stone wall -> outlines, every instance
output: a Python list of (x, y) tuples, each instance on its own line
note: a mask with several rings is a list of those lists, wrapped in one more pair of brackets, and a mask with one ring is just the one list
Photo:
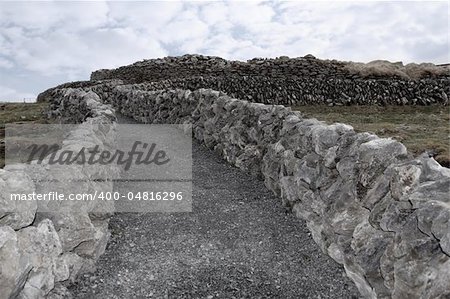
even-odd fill
[(369, 80), (300, 78), (291, 77), (283, 78), (273, 78), (261, 76), (254, 76), (242, 77), (231, 75), (224, 77), (191, 77), (183, 79), (171, 79), (154, 82), (138, 84), (136, 88), (147, 90), (158, 90), (172, 88), (188, 89), (192, 91), (198, 89), (205, 88), (222, 91), (233, 97), (252, 102), (289, 106), (316, 105), (427, 105), (437, 104), (447, 105), (450, 94), (450, 80), (442, 79), (402, 80), (391, 79)]
[(188, 123), (193, 125), (194, 136), (209, 148), (216, 151), (232, 164), (263, 180), (268, 188), (280, 197), (283, 203), (299, 217), (305, 220), (315, 240), (322, 250), (343, 266), (347, 274), (356, 284), (363, 297), (368, 298), (447, 298), (450, 294), (450, 200), (448, 196), (450, 185), (450, 170), (442, 167), (434, 160), (426, 156), (413, 158), (402, 144), (394, 140), (380, 138), (368, 133), (356, 133), (351, 126), (340, 124), (327, 125), (315, 119), (305, 119), (300, 112), (294, 112), (283, 106), (271, 106), (234, 99), (221, 92), (203, 89), (194, 91), (182, 90), (146, 91), (134, 85), (119, 85), (111, 89), (99, 84), (95, 89), (102, 99), (115, 107), (118, 112), (144, 123)]
[[(0, 208), (0, 298), (63, 298), (66, 293), (66, 286), (74, 281), (78, 275), (94, 269), (95, 262), (103, 252), (109, 238), (108, 223), (113, 211), (113, 205), (103, 206), (101, 213), (92, 206), (76, 203), (70, 206), (70, 213), (46, 211), (39, 208), (37, 201), (21, 202), (11, 202), (8, 197), (8, 193), (45, 193), (49, 191), (60, 191), (56, 188), (72, 180), (78, 180), (77, 193), (91, 193), (95, 190), (112, 190), (112, 182), (93, 182), (89, 179), (98, 175), (95, 169), (78, 165), (55, 167), (47, 167), (45, 159), (42, 166), (26, 164), (11, 164), (0, 170), (0, 196), (2, 204)], [(51, 110), (50, 115), (69, 123), (82, 123), (82, 125), (73, 131), (64, 141), (60, 151), (83, 147), (95, 146), (100, 141), (105, 149), (115, 137), (115, 119), (114, 110), (108, 105), (102, 104), (96, 93), (73, 89), (52, 90)]]
[(358, 104), (399, 105), (421, 105), (440, 104), (447, 105), (450, 94), (450, 69), (436, 67), (439, 71), (432, 72), (423, 67), (421, 75), (414, 79), (397, 75), (398, 72), (369, 72), (365, 75), (351, 71), (349, 63), (316, 59), (311, 56), (296, 58), (281, 57), (277, 59), (254, 59), (246, 62), (230, 61), (217, 57), (194, 55), (186, 55), (179, 57), (169, 57), (143, 61), (111, 70), (99, 70), (92, 73), (91, 81), (118, 79), (127, 84), (147, 83), (144, 89), (153, 90), (169, 88), (177, 88), (195, 90), (201, 88), (209, 88), (222, 91), (233, 97), (254, 102), (297, 106), (311, 104), (346, 105)]
[[(354, 104), (447, 105), (450, 92), (450, 75), (428, 75), (415, 80), (393, 76), (363, 76), (349, 72), (341, 62), (323, 61), (308, 57), (296, 59), (283, 58), (272, 60), (257, 59), (247, 62), (231, 62), (219, 58), (188, 55), (140, 62), (113, 70), (101, 70), (93, 73), (90, 81), (68, 83), (46, 91), (39, 96), (39, 101), (52, 101), (53, 114), (77, 120), (91, 116), (92, 112), (86, 105), (53, 100), (55, 96), (71, 87), (98, 95), (105, 103), (113, 106), (121, 113), (144, 123), (189, 123), (193, 125), (194, 136), (208, 147), (220, 153), (227, 161), (265, 181), (266, 186), (281, 198), (283, 203), (299, 217), (305, 220), (315, 240), (323, 251), (342, 264), (365, 298), (445, 298), (450, 295), (450, 207), (448, 195), (450, 190), (450, 170), (443, 168), (431, 158), (424, 156), (413, 158), (402, 144), (390, 139), (382, 139), (368, 133), (357, 133), (349, 126), (341, 124), (327, 125), (314, 119), (305, 119), (300, 112), (293, 112), (284, 106), (263, 104), (303, 105), (309, 104), (348, 105)], [(220, 91), (200, 89), (206, 87)]]
[[(398, 70), (405, 69), (401, 63), (401, 67), (397, 67), (398, 63), (391, 64), (387, 62), (380, 64), (381, 61), (367, 65), (365, 73), (356, 69), (357, 63), (316, 59), (312, 54), (304, 57), (292, 58), (285, 56), (273, 59), (261, 58), (256, 58), (246, 61), (229, 61), (219, 57), (187, 54), (182, 56), (143, 60), (130, 65), (110, 70), (104, 69), (95, 71), (90, 75), (93, 81), (112, 79), (120, 79), (132, 83), (140, 83), (150, 81), (158, 81), (167, 79), (184, 78), (195, 76), (204, 76), (223, 77), (231, 75), (236, 75), (241, 77), (250, 76), (265, 76), (274, 78), (301, 77), (323, 79), (327, 78), (342, 79), (407, 79), (446, 78), (450, 76), (449, 71), (436, 66), (432, 67), (428, 64), (414, 66), (422, 71), (415, 70), (416, 75), (410, 76), (406, 73)], [(378, 71), (374, 68), (378, 65)]]

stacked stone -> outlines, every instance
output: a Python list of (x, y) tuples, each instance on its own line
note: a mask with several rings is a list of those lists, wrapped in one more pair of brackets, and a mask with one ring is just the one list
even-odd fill
[(222, 91), (233, 97), (254, 102), (295, 106), (314, 104), (341, 105), (425, 105), (438, 104), (447, 105), (450, 94), (450, 71), (437, 74), (426, 73), (418, 80), (410, 80), (394, 75), (375, 75), (362, 77), (348, 70), (345, 62), (319, 60), (312, 57), (291, 58), (283, 57), (275, 59), (254, 59), (247, 62), (228, 61), (218, 57), (195, 55), (186, 55), (179, 57), (170, 57), (148, 60), (111, 70), (99, 70), (92, 73), (90, 81), (120, 79), (126, 84), (149, 83), (146, 87), (154, 89), (177, 88), (195, 90), (201, 88), (209, 88)]
[[(299, 80), (295, 78), (287, 78), (283, 79), (260, 76), (241, 77), (231, 75), (226, 77), (199, 76), (186, 78), (167, 79), (159, 81), (136, 84), (135, 88), (148, 91), (175, 88), (193, 90), (207, 88), (222, 91), (233, 97), (247, 101), (275, 105), (295, 106), (312, 105), (327, 105), (331, 106), (354, 105), (449, 105), (450, 81), (446, 79), (398, 80), (394, 79), (376, 80), (323, 79), (305, 78)], [(38, 101), (47, 101), (51, 99), (51, 93), (54, 89), (69, 88), (80, 88), (84, 90), (106, 90), (122, 84), (123, 80), (108, 80), (104, 81), (85, 81), (69, 83), (47, 90), (39, 95)]]
[(116, 86), (99, 97), (106, 99), (121, 113), (144, 123), (187, 123), (193, 125), (193, 135), (208, 147), (220, 153), (226, 160), (240, 168), (264, 180), (267, 187), (282, 198), (283, 203), (299, 217), (305, 220), (314, 238), (322, 250), (344, 266), (347, 274), (355, 283), (364, 298), (445, 298), (450, 295), (450, 207), (449, 202), (450, 170), (442, 167), (434, 160), (424, 155), (413, 160), (402, 143), (389, 139), (383, 139), (368, 133), (355, 133), (352, 127), (342, 124), (327, 125), (314, 119), (304, 119), (300, 113), (281, 106), (271, 106), (234, 99), (220, 92), (202, 89), (193, 92), (186, 90), (144, 91), (135, 86)]
[[(206, 145), (222, 154), (227, 161), (265, 181), (266, 186), (281, 197), (284, 204), (305, 221), (322, 250), (344, 266), (347, 273), (355, 282), (364, 298), (443, 298), (450, 295), (450, 283), (447, 278), (450, 273), (450, 223), (449, 194), (450, 172), (425, 155), (413, 160), (401, 143), (366, 133), (355, 133), (351, 127), (340, 124), (329, 126), (314, 119), (304, 119), (301, 114), (279, 105), (327, 104), (331, 105), (376, 104), (425, 105), (437, 103), (447, 105), (450, 86), (448, 77), (407, 80), (392, 77), (364, 79), (343, 74), (338, 62), (331, 62), (336, 72), (326, 76), (326, 69), (330, 69), (329, 62), (317, 61), (310, 57), (301, 59), (295, 75), (285, 70), (295, 68), (290, 66), (290, 59), (269, 60), (257, 59), (245, 63), (200, 56), (184, 56), (142, 62), (115, 70), (95, 72), (91, 78), (95, 81), (69, 83), (43, 93), (40, 100), (51, 100), (52, 115), (70, 121), (81, 121), (96, 114), (77, 96), (60, 96), (70, 87), (78, 88), (77, 92), (96, 93), (102, 100), (95, 100), (100, 110), (108, 110), (108, 118), (115, 118), (109, 104), (122, 113), (144, 123), (187, 123), (193, 125), (194, 136)], [(315, 63), (324, 69), (317, 73), (311, 71), (303, 76), (297, 72)], [(220, 91), (198, 89), (210, 86)]]
[[(86, 81), (80, 81), (70, 82), (64, 83), (55, 87), (50, 88), (40, 93), (37, 98), (37, 102), (52, 102), (56, 96), (58, 98), (65, 89), (76, 89), (84, 91), (88, 91), (95, 90), (96, 86), (100, 85), (105, 88), (111, 88), (115, 86), (124, 83), (120, 80), (105, 80), (100, 82)], [(57, 108), (59, 102), (55, 102), (56, 108)]]
[[(238, 61), (229, 61), (219, 57), (198, 55), (186, 55), (178, 57), (169, 57), (145, 60), (129, 65), (110, 70), (104, 69), (95, 71), (91, 75), (91, 81), (114, 79), (121, 79), (128, 83), (137, 83), (157, 81), (168, 79), (192, 77), (195, 76), (206, 76), (221, 77), (237, 75), (242, 77), (247, 76), (265, 76), (273, 78), (288, 78), (293, 76), (301, 78), (302, 77), (323, 79), (327, 78), (342, 79), (360, 79), (364, 78), (372, 79), (401, 78), (397, 73), (388, 74), (377, 74), (377, 73), (361, 75), (357, 72), (350, 69), (348, 63), (334, 60), (322, 60), (314, 58), (312, 55), (296, 58), (282, 57), (271, 59), (255, 58), (246, 62)], [(424, 72), (422, 78), (448, 78), (450, 74), (436, 74)]]
[(246, 62), (238, 61), (230, 61), (214, 56), (192, 55), (186, 55), (178, 57), (169, 57), (140, 61), (128, 66), (124, 66), (113, 70), (99, 70), (92, 73), (91, 80), (121, 79), (129, 83), (139, 83), (147, 81), (157, 81), (166, 79), (181, 78), (204, 75), (218, 77), (222, 77), (231, 75), (244, 76), (249, 76), (260, 75), (283, 78), (287, 76), (311, 77), (322, 78), (326, 77), (345, 78), (353, 78), (358, 77), (344, 69), (345, 63), (334, 61), (325, 61), (308, 57), (302, 57), (290, 59), (285, 57), (274, 59), (253, 59)]
[(299, 80), (293, 78), (279, 79), (260, 76), (245, 77), (229, 76), (224, 78), (206, 77), (194, 77), (186, 79), (176, 79), (138, 84), (139, 88), (145, 90), (154, 90), (176, 88), (194, 90), (202, 88), (209, 88), (222, 91), (233, 97), (253, 102), (277, 105), (295, 106), (310, 105), (335, 105), (339, 106), (346, 105), (430, 105), (434, 104), (447, 105), (450, 92), (450, 85), (448, 80), (442, 79), (424, 79), (416, 81), (388, 80), (352, 80), (330, 79), (320, 80), (311, 78)]
[[(55, 190), (67, 193), (64, 187), (68, 182), (76, 181), (77, 193), (93, 194), (95, 190), (104, 191), (112, 191), (112, 182), (93, 182), (92, 178), (102, 177), (113, 169), (85, 167), (87, 165), (64, 165), (47, 167), (48, 160), (44, 160), (38, 168), (36, 164), (11, 164), (0, 170), (0, 185), (2, 205), (0, 209), (0, 298), (62, 298), (66, 292), (66, 286), (74, 281), (79, 274), (94, 270), (95, 262), (104, 251), (109, 237), (108, 223), (114, 209), (112, 205), (103, 203), (98, 207), (98, 202), (86, 203), (75, 203), (65, 202), (66, 207), (61, 211), (51, 210), (56, 205), (49, 205), (48, 210), (45, 209), (45, 203), (30, 201), (11, 202), (7, 197), (9, 193), (30, 194), (34, 192), (42, 194)], [(59, 152), (67, 150), (76, 151), (84, 147), (89, 148), (101, 143), (105, 149), (114, 142), (115, 134), (115, 119), (114, 110), (108, 105), (102, 104), (98, 96), (92, 92), (87, 93), (81, 90), (71, 89), (52, 90), (52, 115), (70, 123), (82, 123), (79, 127), (75, 128), (64, 141)], [(71, 183), (71, 187), (76, 185)]]

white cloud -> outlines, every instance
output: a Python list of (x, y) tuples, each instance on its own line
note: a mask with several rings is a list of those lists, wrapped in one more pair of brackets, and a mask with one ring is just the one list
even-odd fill
[[(91, 71), (100, 68), (113, 68), (147, 58), (194, 53), (221, 56), (228, 59), (246, 60), (254, 57), (287, 55), (294, 57), (310, 53), (321, 58), (362, 61), (380, 59), (414, 61), (448, 62), (448, 2), (377, 2), (373, 1), (343, 2), (304, 2), (230, 1), (202, 2), (149, 1), (115, 2), (95, 1), (91, 2), (2, 2), (0, 9), (0, 75), (8, 78), (22, 74), (34, 75), (33, 90), (38, 93), (49, 77), (63, 81), (87, 79)], [(5, 87), (15, 91), (17, 87)]]
[(272, 18), (274, 17), (275, 13), (272, 7), (268, 4), (263, 4), (255, 2), (237, 2), (229, 2), (228, 7), (228, 14), (229, 20), (233, 23), (247, 28), (250, 30), (257, 29), (259, 25), (271, 22)]
[(206, 37), (209, 35), (209, 31), (208, 26), (206, 23), (199, 19), (198, 12), (197, 10), (191, 8), (182, 12), (173, 20), (166, 25), (160, 32), (159, 36), (160, 40), (166, 43), (188, 43), (192, 41), (190, 40)]
[(0, 28), (0, 33), (3, 37), (0, 47), (3, 51), (2, 54), (6, 55), (18, 65), (27, 70), (40, 72), (45, 76), (59, 74), (85, 74), (97, 68), (108, 68), (117, 67), (124, 64), (128, 64), (146, 57), (154, 57), (167, 55), (166, 51), (162, 48), (158, 40), (131, 27), (113, 28), (101, 27), (91, 30), (82, 28), (78, 31), (67, 30), (63, 27), (48, 31), (44, 34), (40, 35), (29, 34), (26, 29), (19, 27)]
[(200, 16), (202, 20), (203, 20), (210, 25), (215, 25), (228, 20), (227, 7), (225, 3), (219, 2), (214, 2), (203, 5), (202, 4), (200, 11)]
[(0, 24), (2, 27), (14, 24), (32, 30), (37, 30), (42, 32), (46, 30), (63, 27), (69, 31), (100, 26), (107, 22), (108, 6), (106, 2), (99, 1), (93, 2), (63, 2), (41, 1), (37, 2), (21, 1), (16, 2), (3, 2), (0, 12)]
[(154, 32), (162, 28), (169, 22), (176, 19), (178, 17), (179, 13), (183, 11), (183, 5), (181, 2), (167, 1), (151, 1), (147, 2), (143, 1), (135, 1), (131, 2), (109, 2), (108, 5), (109, 8), (108, 13), (109, 21), (121, 26), (126, 26), (137, 29), (144, 29), (150, 32)]

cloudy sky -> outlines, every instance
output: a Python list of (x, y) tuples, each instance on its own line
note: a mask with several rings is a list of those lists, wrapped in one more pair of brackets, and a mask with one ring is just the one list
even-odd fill
[(270, 2), (266, 1), (200, 2), (167, 2), (163, 1), (141, 2), (52, 2), (0, 2), (0, 101), (30, 99), (45, 89), (67, 81), (87, 80), (92, 70), (103, 68), (113, 68), (144, 59), (195, 53), (220, 56), (228, 59), (245, 60), (255, 57), (274, 57), (285, 55), (296, 57), (310, 53), (320, 58), (360, 61), (366, 62), (377, 59), (385, 59), (393, 61), (449, 63), (449, 6), (447, 1), (435, 2), (376, 2), (372, 1), (344, 2)]

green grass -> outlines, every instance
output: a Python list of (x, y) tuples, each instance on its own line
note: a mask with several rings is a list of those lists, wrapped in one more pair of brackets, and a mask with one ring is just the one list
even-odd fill
[(381, 137), (391, 137), (401, 142), (407, 147), (409, 151), (416, 155), (420, 154), (426, 151), (433, 153), (435, 159), (443, 166), (450, 167), (450, 107), (438, 106), (389, 106), (385, 107), (375, 106), (303, 106), (292, 108), (302, 112), (307, 117), (313, 117), (326, 122), (330, 124), (336, 122), (345, 123), (353, 126), (356, 131), (361, 132), (365, 131), (374, 133)]
[(46, 123), (48, 122), (43, 112), (48, 108), (48, 103), (0, 103), (0, 168), (4, 168), (5, 150), (4, 146), (5, 126), (6, 124), (15, 123)]

